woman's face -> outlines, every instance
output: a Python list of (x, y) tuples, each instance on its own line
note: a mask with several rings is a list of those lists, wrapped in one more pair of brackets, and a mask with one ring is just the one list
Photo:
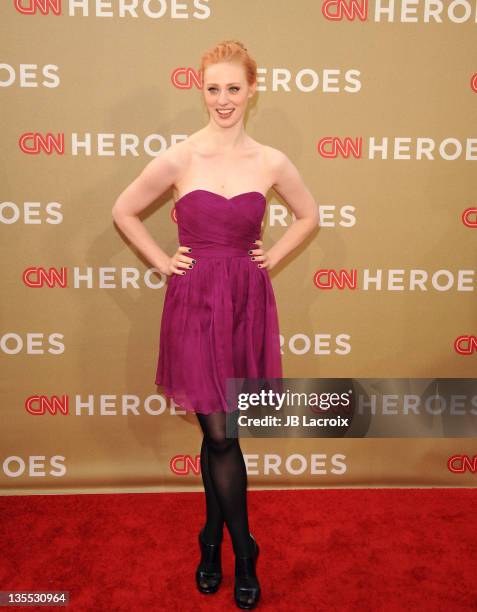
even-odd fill
[(203, 77), (203, 94), (211, 119), (220, 126), (229, 127), (241, 120), (246, 111), (248, 100), (255, 94), (256, 84), (250, 86), (247, 81), (244, 66), (238, 62), (222, 62), (206, 66)]

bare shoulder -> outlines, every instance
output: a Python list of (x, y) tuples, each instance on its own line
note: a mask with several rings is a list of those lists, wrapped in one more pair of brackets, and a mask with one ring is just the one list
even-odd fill
[(190, 145), (185, 141), (181, 141), (170, 146), (159, 154), (155, 159), (150, 162), (149, 166), (162, 170), (166, 168), (173, 174), (179, 172), (188, 158), (190, 149)]
[(164, 150), (146, 165), (143, 169), (141, 175), (142, 179), (150, 184), (161, 184), (162, 188), (172, 187), (180, 176), (187, 165), (190, 157), (190, 146), (185, 140), (172, 145)]
[(317, 217), (317, 208), (313, 196), (304, 181), (298, 168), (288, 156), (282, 151), (270, 146), (266, 146), (267, 166), (271, 180), (273, 190), (285, 200), (297, 217), (301, 217), (309, 215)]
[(263, 148), (263, 152), (271, 182), (272, 188), (279, 189), (281, 185), (292, 177), (297, 177), (298, 171), (296, 167), (286, 154), (282, 151), (274, 147), (267, 145), (261, 145)]
[(275, 176), (282, 170), (287, 166), (292, 165), (292, 163), (286, 155), (285, 153), (278, 149), (268, 145), (262, 145), (271, 173)]
[(279, 150), (269, 145), (257, 141), (249, 137), (248, 145), (248, 149), (261, 165), (262, 168), (266, 173), (269, 179), (271, 186), (274, 182), (275, 178), (279, 173), (281, 169), (286, 162), (286, 156)]

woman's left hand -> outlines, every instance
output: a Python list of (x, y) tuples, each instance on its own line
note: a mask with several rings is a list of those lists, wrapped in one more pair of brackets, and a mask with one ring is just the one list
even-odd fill
[(257, 267), (261, 268), (272, 269), (274, 265), (269, 255), (264, 250), (261, 246), (264, 241), (258, 240), (253, 241), (260, 246), (255, 249), (250, 250), (249, 253), (251, 257), (252, 261), (257, 262)]

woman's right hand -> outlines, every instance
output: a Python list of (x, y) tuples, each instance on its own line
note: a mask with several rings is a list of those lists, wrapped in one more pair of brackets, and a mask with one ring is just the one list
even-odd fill
[(190, 247), (183, 246), (179, 246), (177, 250), (174, 255), (170, 258), (166, 265), (166, 269), (163, 271), (166, 275), (170, 276), (174, 274), (184, 275), (186, 273), (186, 269), (192, 269), (196, 261), (196, 260), (185, 254), (191, 251)]

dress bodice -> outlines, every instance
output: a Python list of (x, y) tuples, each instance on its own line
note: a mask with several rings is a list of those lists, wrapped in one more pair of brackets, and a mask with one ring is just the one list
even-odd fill
[(230, 198), (221, 195), (204, 189), (196, 189), (187, 193), (177, 200), (175, 204), (175, 211), (178, 228), (179, 244), (193, 248), (190, 256), (197, 255), (214, 257), (221, 256), (247, 256), (255, 240), (260, 239), (262, 222), (265, 211), (266, 199), (264, 195), (257, 191), (251, 191), (238, 194)]

